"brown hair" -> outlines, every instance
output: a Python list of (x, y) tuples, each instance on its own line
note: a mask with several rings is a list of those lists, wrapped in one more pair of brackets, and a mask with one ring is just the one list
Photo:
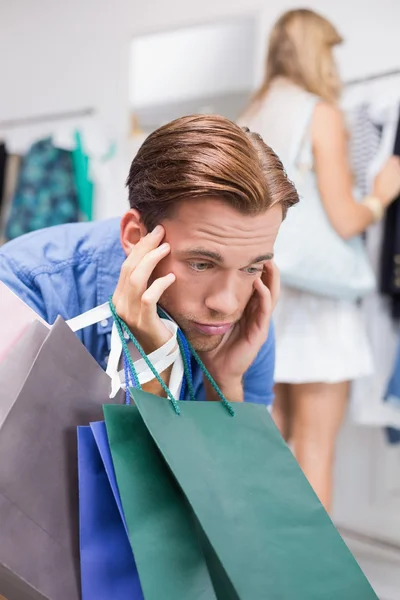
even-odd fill
[(145, 227), (150, 230), (161, 221), (172, 216), (175, 208), (180, 201), (207, 196), (218, 196), (243, 214), (256, 214), (264, 211), (276, 204), (281, 204), (284, 216), (289, 207), (299, 201), (296, 189), (288, 179), (281, 162), (271, 148), (264, 143), (261, 137), (221, 116), (203, 115), (194, 115), (180, 118), (154, 131), (143, 143), (132, 163), (127, 181), (130, 207), (138, 210)]
[(332, 53), (332, 48), (343, 41), (340, 35), (332, 23), (314, 11), (307, 9), (296, 9), (285, 12), (278, 20), (274, 26), (270, 35), (266, 59), (264, 80), (253, 96), (250, 103), (250, 113), (266, 95), (272, 81), (278, 77), (285, 77), (297, 85), (331, 103), (337, 103), (341, 90), (341, 84)]

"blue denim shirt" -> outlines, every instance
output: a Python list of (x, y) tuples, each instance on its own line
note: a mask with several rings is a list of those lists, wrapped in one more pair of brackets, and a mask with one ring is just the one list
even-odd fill
[[(71, 318), (107, 301), (117, 285), (122, 263), (125, 257), (120, 241), (119, 228), (119, 218), (100, 222), (68, 224), (44, 229), (19, 237), (0, 248), (0, 279), (51, 325), (60, 314), (65, 320)], [(273, 401), (274, 343), (274, 333), (272, 325), (268, 339), (261, 349), (255, 361), (244, 377), (244, 391), (245, 401), (269, 405)], [(104, 369), (109, 352), (112, 321), (108, 319), (78, 332), (81, 341)], [(197, 399), (205, 399), (201, 370), (195, 365), (192, 372)]]

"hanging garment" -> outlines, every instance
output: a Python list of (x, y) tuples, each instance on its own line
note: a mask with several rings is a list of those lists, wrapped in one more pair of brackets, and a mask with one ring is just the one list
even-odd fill
[(93, 183), (89, 177), (89, 158), (84, 149), (80, 132), (76, 130), (75, 137), (76, 146), (72, 153), (75, 184), (78, 196), (79, 211), (82, 220), (87, 221), (91, 221), (93, 217)]
[(18, 181), (21, 163), (21, 157), (16, 154), (8, 154), (7, 159), (4, 177), (3, 191), (1, 200), (0, 221), (0, 245), (5, 242), (5, 227), (11, 210), (12, 200), (14, 196)]
[[(380, 286), (381, 292), (390, 298), (392, 316), (397, 322), (400, 318), (400, 195), (387, 210), (385, 219), (383, 240), (381, 254), (381, 277)], [(396, 361), (395, 369), (389, 382), (386, 399), (392, 405), (396, 407), (400, 407), (400, 388), (399, 384), (400, 370), (399, 356)], [(400, 430), (390, 427), (386, 429), (387, 440), (391, 444), (400, 444)], [(400, 109), (393, 154), (400, 157)]]
[[(398, 412), (400, 416), (400, 345), (399, 345), (395, 364), (388, 386), (385, 399), (388, 404)], [(400, 428), (388, 427), (386, 430), (386, 435), (387, 439), (390, 444), (400, 444)]]
[(0, 214), (2, 210), (2, 204), (4, 188), (6, 170), (7, 154), (6, 147), (4, 143), (0, 143)]
[(379, 148), (381, 133), (373, 121), (370, 114), (368, 104), (363, 103), (346, 112), (346, 119), (350, 135), (349, 144), (349, 154), (352, 171), (354, 178), (354, 184), (361, 197), (365, 197), (368, 193), (368, 169)]
[(400, 429), (388, 428), (386, 430), (386, 436), (389, 443), (393, 445), (396, 444), (400, 444)]
[[(392, 315), (394, 319), (400, 319), (400, 196), (391, 204), (386, 213), (382, 243), (380, 271), (380, 289), (381, 293), (389, 297), (391, 302)], [(400, 156), (400, 111), (393, 153), (397, 156)]]
[[(388, 384), (392, 374), (399, 342), (399, 330), (391, 315), (391, 304), (389, 298), (376, 291), (364, 299), (362, 303), (362, 309), (367, 329), (368, 338), (371, 345), (375, 369), (373, 374), (353, 382), (351, 393), (351, 411), (353, 420), (359, 425), (400, 428), (400, 410), (390, 402), (385, 402)], [(374, 178), (393, 152), (394, 143), (398, 120), (398, 103), (378, 109), (371, 106), (370, 111), (376, 124), (380, 125), (382, 133), (380, 146), (368, 169), (368, 183), (367, 194), (371, 191)], [(380, 273), (381, 261), (381, 252), (385, 223), (381, 221), (368, 228), (366, 239), (366, 245), (371, 263), (378, 277)]]
[(54, 147), (50, 138), (35, 143), (23, 159), (16, 191), (12, 204), (10, 214), (6, 225), (5, 236), (8, 241), (23, 234), (46, 227), (66, 223), (78, 221), (78, 203), (73, 174), (72, 155), (68, 152)]
[(101, 220), (122, 216), (129, 207), (125, 182), (131, 164), (126, 164), (123, 144), (108, 136), (103, 130), (101, 124), (95, 118), (90, 121), (73, 128), (64, 127), (55, 132), (52, 137), (53, 143), (57, 148), (63, 149), (71, 152), (74, 166), (74, 176), (78, 197), (80, 219), (84, 221)]

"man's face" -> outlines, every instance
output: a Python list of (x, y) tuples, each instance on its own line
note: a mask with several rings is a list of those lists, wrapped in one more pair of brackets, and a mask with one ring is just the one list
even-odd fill
[(225, 203), (213, 198), (205, 198), (181, 204), (172, 218), (161, 223), (165, 229), (165, 241), (171, 245), (171, 253), (156, 268), (153, 279), (173, 272), (177, 280), (162, 296), (160, 304), (180, 326), (195, 349), (199, 351), (210, 351), (217, 347), (223, 337), (240, 318), (253, 292), (254, 279), (262, 277), (264, 265), (272, 258), (274, 245), (282, 219), (282, 208), (278, 205), (257, 216), (245, 216)]

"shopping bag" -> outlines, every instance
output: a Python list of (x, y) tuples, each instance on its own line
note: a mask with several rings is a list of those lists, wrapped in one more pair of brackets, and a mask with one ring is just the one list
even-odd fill
[[(78, 463), (79, 485), (80, 547), (80, 555), (82, 590), (82, 600), (144, 600), (132, 551), (119, 507), (114, 494), (118, 494), (117, 488), (112, 488), (98, 445), (101, 444), (103, 455), (107, 455), (107, 439), (104, 423), (97, 423), (78, 427)], [(108, 473), (112, 476), (112, 463), (108, 463)]]
[[(34, 321), (27, 328), (18, 341), (12, 347), (0, 365), (0, 390), (8, 390), (7, 394), (0, 392), (0, 429), (13, 405), (46, 336), (48, 332), (48, 328), (38, 321)], [(0, 593), (5, 595), (6, 600), (45, 600), (45, 597), (26, 582), (20, 579), (4, 564), (0, 564)], [(5, 500), (0, 497), (0, 506), (7, 508)]]
[[(13, 581), (25, 582), (27, 588), (34, 589), (48, 600), (78, 600), (80, 596), (76, 427), (102, 418), (102, 405), (109, 400), (110, 379), (63, 320), (59, 318), (48, 333), (19, 392), (15, 393), (15, 387), (3, 370), (4, 362), (0, 367), (1, 395), (11, 407), (0, 430), (0, 564)], [(17, 586), (4, 594), (6, 576), (0, 577), (0, 591), (10, 600), (19, 600)], [(124, 397), (122, 392), (115, 397), (115, 402), (123, 402)]]
[[(131, 393), (138, 411), (162, 456), (185, 495), (206, 540), (206, 551), (214, 553), (214, 561), (207, 563), (211, 573), (218, 566), (217, 576), (231, 583), (233, 590), (229, 598), (244, 600), (324, 600), (335, 598), (342, 600), (377, 600), (377, 597), (311, 488), (291, 452), (283, 440), (264, 406), (242, 403), (235, 404), (235, 416), (231, 416), (221, 402), (180, 402), (180, 417), (176, 414), (166, 400), (132, 388)], [(122, 406), (106, 410), (125, 410)]]
[(100, 454), (113, 494), (123, 525), (127, 534), (128, 532), (125, 517), (123, 510), (120, 496), (116, 479), (115, 472), (108, 440), (107, 433), (104, 421), (100, 422), (95, 422), (90, 424), (91, 429), (97, 445), (97, 448)]
[(39, 321), (48, 330), (50, 326), (26, 304), (11, 290), (0, 280), (0, 329), (1, 333), (0, 338), (0, 363), (14, 345), (21, 337), (30, 325), (35, 321)]
[(24, 581), (19, 578), (10, 570), (4, 565), (0, 565), (0, 573), (1, 589), (0, 600), (46, 600), (48, 599)]
[[(212, 600), (217, 598), (204, 556), (196, 531), (196, 526), (182, 493), (147, 430), (135, 406), (105, 405), (104, 413), (110, 447), (130, 540), (139, 574), (145, 600)], [(183, 454), (187, 451), (183, 446), (181, 450)]]
[[(4, 359), (0, 366), (0, 406), (0, 429), (17, 396), (48, 333), (48, 329), (39, 322), (35, 321), (30, 324), (25, 332), (15, 345), (10, 350)], [(2, 392), (7, 389), (7, 393)]]

